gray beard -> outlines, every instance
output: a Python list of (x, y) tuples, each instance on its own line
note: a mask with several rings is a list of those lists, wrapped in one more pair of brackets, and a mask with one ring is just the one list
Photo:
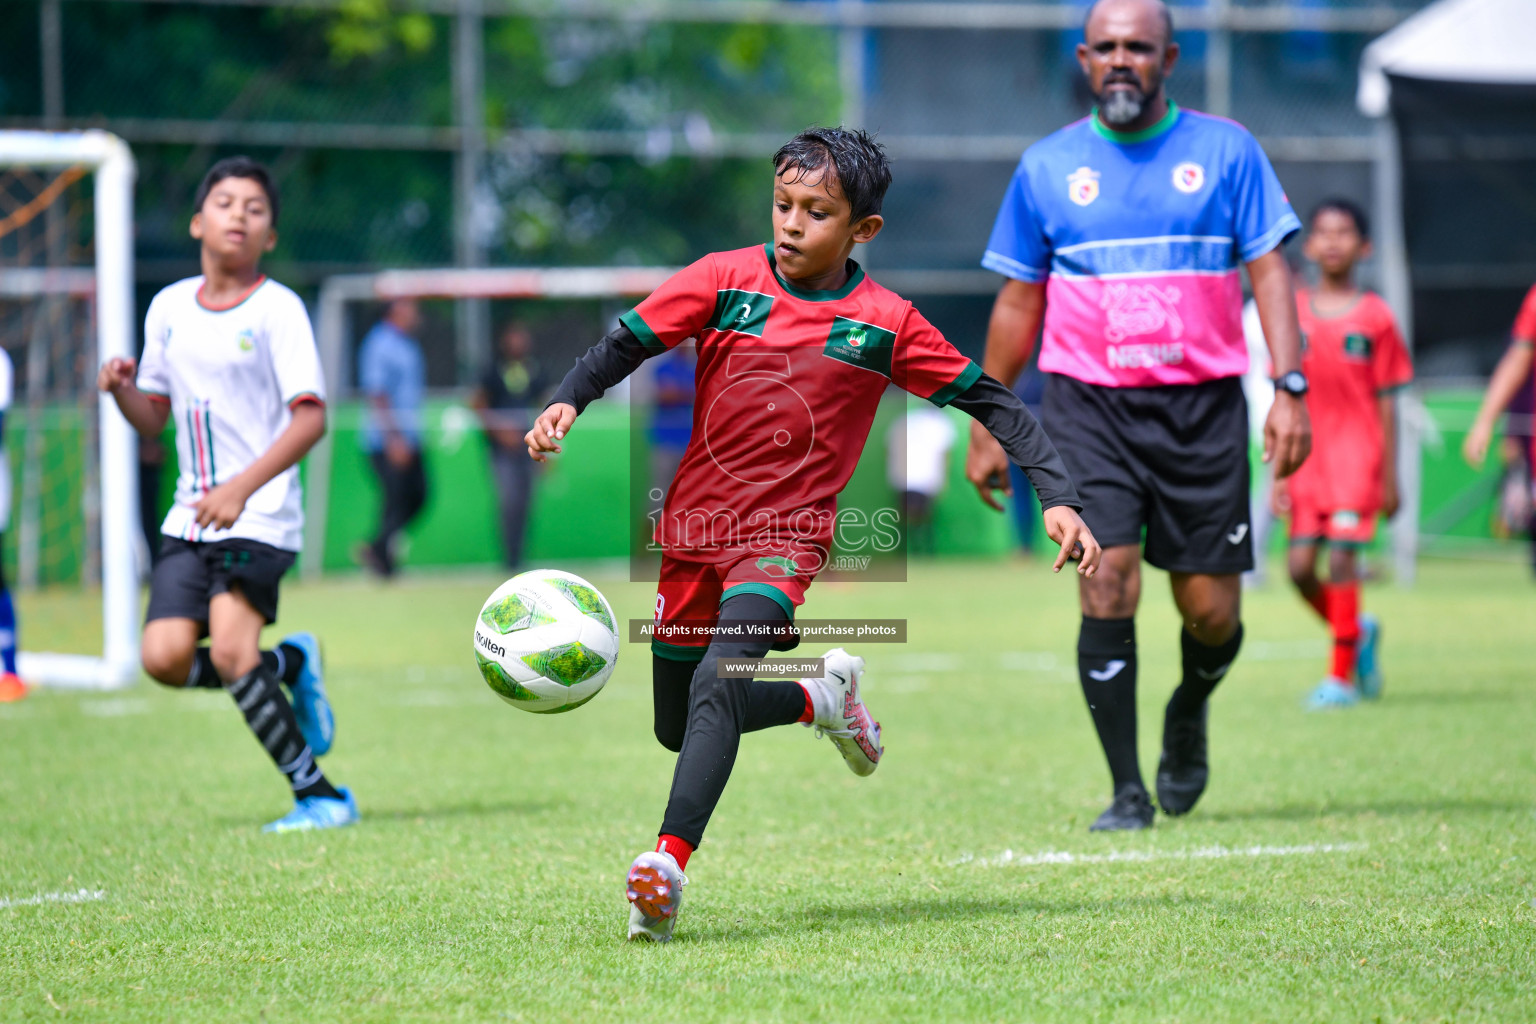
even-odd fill
[(1133, 122), (1142, 114), (1144, 107), (1144, 97), (1118, 90), (1109, 94), (1108, 99), (1102, 102), (1098, 114), (1107, 126), (1118, 127)]

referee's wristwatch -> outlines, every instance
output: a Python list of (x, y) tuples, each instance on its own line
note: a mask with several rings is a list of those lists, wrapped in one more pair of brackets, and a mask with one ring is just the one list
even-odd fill
[(1277, 391), (1286, 392), (1297, 398), (1304, 397), (1310, 388), (1306, 377), (1301, 371), (1293, 370), (1282, 375), (1274, 381)]

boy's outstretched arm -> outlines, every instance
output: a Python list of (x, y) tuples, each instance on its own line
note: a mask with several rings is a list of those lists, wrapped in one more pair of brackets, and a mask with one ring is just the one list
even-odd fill
[(537, 461), (547, 461), (547, 453), (559, 453), (562, 449), (558, 442), (568, 433), (577, 416), (593, 401), (634, 372), (650, 354), (628, 327), (619, 324), (575, 362), (525, 437), (530, 456)]
[(165, 400), (152, 398), (136, 386), (137, 363), (134, 359), (114, 358), (102, 364), (98, 376), (98, 387), (100, 391), (111, 395), (126, 420), (143, 437), (157, 437), (163, 431), (170, 415), (170, 403)]
[(1475, 468), (1480, 468), (1485, 460), (1499, 418), (1523, 385), (1529, 381), (1536, 356), (1536, 339), (1516, 338), (1505, 352), (1491, 378), (1473, 424), (1465, 437), (1462, 450), (1464, 459)]
[(1059, 454), (1039, 423), (1014, 393), (984, 372), (968, 389), (949, 403), (972, 417), (996, 439), (1011, 460), (1023, 469), (1034, 487), (1040, 500), (1047, 534), (1062, 547), (1052, 568), (1058, 572), (1069, 558), (1080, 555), (1079, 573), (1088, 578), (1095, 574), (1102, 555), (1101, 547), (1080, 517), (1081, 502)]
[(325, 408), (318, 401), (304, 400), (291, 409), (291, 422), (267, 450), (235, 477), (211, 489), (196, 504), (196, 521), (199, 526), (226, 529), (234, 525), (250, 497), (265, 484), (297, 463), (324, 434), (326, 429)]

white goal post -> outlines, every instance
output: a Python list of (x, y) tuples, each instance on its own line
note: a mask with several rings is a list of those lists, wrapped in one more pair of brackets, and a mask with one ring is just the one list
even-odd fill
[[(132, 358), (135, 353), (133, 245), (133, 201), (136, 165), (129, 147), (115, 135), (95, 130), (80, 132), (0, 131), (0, 166), (54, 169), (81, 167), (93, 173), (94, 274), (83, 269), (0, 268), (0, 291), (10, 298), (95, 289), (96, 361), (81, 368), (87, 377), (80, 385), (94, 392), (98, 361), (115, 357)], [(138, 528), (137, 453), (132, 429), (108, 395), (97, 399), (100, 470), (100, 522), (103, 646), (100, 656), (22, 650), (18, 659), (18, 673), (29, 682), (75, 688), (115, 688), (132, 684), (139, 675), (138, 582), (135, 535)], [(23, 620), (19, 636), (28, 644), (49, 641), (28, 630)]]

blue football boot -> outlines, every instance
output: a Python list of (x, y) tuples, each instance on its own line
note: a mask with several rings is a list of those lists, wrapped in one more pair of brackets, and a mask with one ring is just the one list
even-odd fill
[(335, 828), (343, 827), (357, 823), (360, 817), (354, 797), (348, 788), (343, 787), (338, 789), (343, 799), (314, 796), (297, 800), (294, 809), (283, 817), (265, 825), (261, 831), (272, 833)]
[(311, 632), (300, 632), (284, 637), (281, 642), (298, 648), (304, 652), (304, 665), (291, 689), (292, 705), (300, 731), (315, 756), (322, 756), (332, 748), (335, 730), (334, 715), (324, 686), (322, 656), (319, 641)]
[(1359, 702), (1360, 697), (1355, 687), (1344, 681), (1331, 676), (1324, 679), (1310, 694), (1306, 703), (1307, 710), (1314, 711), (1351, 707)]
[(1382, 691), (1383, 683), (1379, 657), (1382, 632), (1379, 621), (1374, 615), (1364, 614), (1359, 617), (1360, 632), (1357, 650), (1356, 674), (1360, 695), (1367, 700), (1379, 699)]

